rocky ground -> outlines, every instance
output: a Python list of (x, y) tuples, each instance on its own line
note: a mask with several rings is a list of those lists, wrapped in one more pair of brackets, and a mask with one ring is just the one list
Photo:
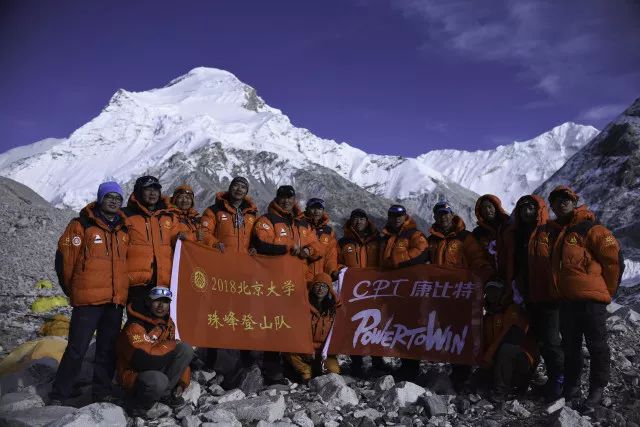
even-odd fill
[[(580, 409), (580, 402), (545, 404), (542, 397), (530, 390), (526, 395), (509, 397), (506, 401), (496, 401), (490, 391), (479, 386), (457, 396), (448, 380), (448, 365), (423, 363), (421, 375), (410, 382), (395, 381), (393, 376), (359, 379), (349, 376), (349, 357), (340, 358), (346, 375), (331, 374), (316, 378), (307, 385), (295, 383), (264, 387), (257, 367), (240, 376), (222, 366), (217, 372), (194, 370), (191, 387), (186, 391), (187, 406), (176, 412), (159, 404), (148, 413), (146, 419), (128, 417), (121, 406), (108, 403), (90, 403), (90, 384), (93, 352), (89, 351), (82, 366), (77, 396), (66, 406), (45, 406), (57, 364), (53, 359), (41, 359), (31, 362), (17, 372), (0, 376), (0, 426), (90, 426), (94, 425), (169, 426), (258, 426), (383, 426), (394, 425), (417, 426), (532, 426), (545, 425), (570, 426), (640, 426), (640, 286), (621, 288), (616, 303), (611, 305), (608, 326), (612, 351), (612, 378), (601, 407), (589, 417), (583, 417), (575, 409)], [(69, 307), (64, 307), (42, 314), (32, 312), (31, 305), (36, 298), (61, 294), (53, 270), (53, 261), (57, 238), (74, 213), (55, 209), (26, 187), (0, 177), (0, 251), (3, 261), (0, 266), (0, 359), (19, 344), (37, 337), (37, 331), (45, 320), (58, 312), (69, 314)], [(38, 289), (35, 284), (42, 279), (52, 280), (53, 289)], [(588, 369), (586, 365), (584, 383), (585, 395)]]

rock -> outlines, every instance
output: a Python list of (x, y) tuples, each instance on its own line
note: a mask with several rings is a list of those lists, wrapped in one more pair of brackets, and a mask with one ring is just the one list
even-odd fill
[(301, 411), (296, 412), (293, 417), (293, 422), (297, 425), (301, 427), (314, 427), (314, 425), (313, 421), (309, 418), (304, 410), (299, 410)]
[(197, 406), (200, 397), (202, 393), (200, 384), (196, 381), (191, 381), (187, 389), (183, 392), (182, 396), (187, 403), (191, 403), (192, 405)]
[(356, 418), (366, 418), (372, 421), (375, 421), (383, 417), (382, 413), (372, 408), (365, 408), (367, 409), (357, 410), (353, 413), (353, 417)]
[(434, 416), (445, 415), (448, 413), (448, 406), (440, 396), (436, 395), (422, 395), (417, 398), (418, 403), (422, 404), (426, 411), (426, 415), (430, 417)]
[(16, 372), (0, 376), (0, 395), (18, 391), (23, 391), (25, 388), (33, 386), (34, 392), (44, 399), (48, 396), (56, 372), (58, 364), (57, 360), (50, 358), (42, 358), (31, 361), (22, 369)]
[(192, 378), (199, 383), (205, 385), (207, 385), (212, 382), (216, 375), (216, 373), (214, 372), (210, 372), (202, 370), (199, 370), (192, 373)]
[(272, 423), (264, 421), (259, 421), (256, 425), (256, 427), (297, 427), (296, 425), (286, 421), (279, 421)]
[(186, 417), (192, 415), (194, 410), (193, 409), (190, 405), (186, 405), (176, 413), (175, 416), (176, 419), (181, 420)]
[(377, 379), (374, 386), (374, 390), (381, 392), (386, 391), (390, 389), (395, 385), (395, 381), (392, 375), (386, 375)]
[(555, 413), (564, 407), (566, 402), (565, 403), (565, 398), (561, 398), (547, 406), (546, 411), (549, 414)]
[(485, 419), (483, 419), (482, 422), (481, 426), (484, 427), (500, 427), (501, 425), (501, 423), (493, 419), (489, 418)]
[(222, 396), (221, 396), (217, 399), (218, 403), (221, 403), (235, 401), (244, 399), (246, 396), (244, 392), (242, 390), (238, 389), (234, 389), (226, 393)]
[(320, 376), (313, 379), (309, 382), (309, 387), (319, 395), (324, 402), (334, 406), (357, 405), (359, 400), (355, 391), (348, 386), (343, 378), (337, 374), (331, 373), (331, 374)]
[(102, 427), (123, 426), (127, 423), (124, 411), (121, 407), (110, 403), (94, 403), (77, 410), (76, 412), (65, 415), (56, 421), (48, 425), (48, 427), (75, 427), (98, 426)]
[(602, 400), (602, 405), (607, 408), (611, 407), (612, 403), (613, 403), (611, 398), (607, 396), (605, 396)]
[(154, 424), (155, 427), (180, 427), (180, 425), (175, 419), (171, 418), (163, 418), (155, 421)]
[(470, 402), (475, 404), (476, 403), (480, 402), (482, 399), (479, 395), (475, 394), (470, 394), (469, 397)]
[(446, 373), (433, 370), (430, 370), (425, 374), (421, 383), (425, 388), (431, 391), (435, 394), (442, 395), (456, 395), (456, 393), (450, 378)]
[(211, 394), (214, 396), (221, 396), (225, 394), (227, 392), (218, 384), (212, 384), (208, 389), (210, 394)]
[(182, 418), (181, 422), (181, 426), (184, 427), (199, 427), (202, 423), (198, 416), (190, 415), (183, 418)]
[(241, 424), (238, 420), (234, 413), (228, 410), (219, 408), (216, 408), (202, 415), (202, 419), (209, 422), (205, 424), (216, 426), (220, 426), (241, 427)]
[(284, 416), (285, 406), (285, 401), (283, 396), (272, 397), (270, 396), (260, 396), (252, 398), (221, 403), (216, 407), (230, 411), (236, 416), (238, 420), (245, 422), (262, 420), (270, 422), (280, 419)]
[(584, 418), (576, 411), (565, 406), (560, 410), (554, 418), (553, 427), (590, 427), (593, 425)]
[(250, 369), (245, 371), (240, 380), (238, 386), (246, 395), (256, 393), (262, 389), (264, 385), (263, 377), (260, 369), (256, 364)]
[(466, 412), (471, 406), (471, 402), (467, 399), (463, 397), (457, 397), (455, 401), (455, 406), (457, 411), (462, 414), (466, 413)]
[(397, 384), (393, 387), (382, 394), (380, 398), (381, 403), (388, 409), (397, 409), (416, 402), (420, 396), (427, 392), (424, 388), (410, 382), (404, 381)]
[(62, 406), (47, 406), (43, 407), (38, 407), (20, 411), (10, 412), (0, 412), (0, 425), (4, 426), (19, 427), (36, 427), (47, 426), (56, 421), (70, 414), (73, 414), (77, 409), (72, 407)]
[(11, 412), (24, 410), (37, 407), (44, 407), (44, 402), (40, 396), (23, 392), (14, 392), (12, 393), (7, 393), (0, 398), (0, 412)]
[(154, 420), (165, 417), (169, 416), (173, 413), (170, 407), (164, 404), (157, 402), (146, 412), (146, 418)]
[(505, 404), (505, 409), (509, 412), (520, 417), (527, 418), (531, 416), (531, 413), (517, 400), (513, 400), (508, 402)]

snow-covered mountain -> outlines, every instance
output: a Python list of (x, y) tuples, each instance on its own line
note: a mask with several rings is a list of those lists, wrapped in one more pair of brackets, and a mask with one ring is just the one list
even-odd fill
[(640, 182), (640, 97), (578, 153), (569, 159), (570, 160), (535, 191), (546, 197), (556, 185), (569, 183), (580, 196), (582, 203), (586, 203), (596, 214), (601, 222), (610, 227), (623, 242), (626, 257), (640, 260)]
[[(97, 184), (107, 178), (128, 183), (137, 176), (152, 171), (162, 177), (169, 188), (185, 181), (194, 185), (203, 198), (202, 207), (209, 202), (214, 191), (224, 188), (233, 174), (242, 173), (250, 176), (259, 200), (269, 200), (275, 186), (286, 183), (302, 184), (301, 196), (334, 197), (344, 212), (360, 202), (373, 206), (395, 200), (404, 201), (424, 222), (431, 221), (430, 206), (439, 199), (446, 198), (470, 221), (476, 191), (493, 193), (505, 198), (509, 207), (519, 194), (529, 192), (556, 169), (597, 131), (590, 127), (567, 123), (530, 141), (518, 143), (488, 151), (466, 152), (449, 150), (435, 151), (416, 158), (368, 154), (347, 144), (319, 138), (305, 129), (293, 126), (287, 116), (266, 104), (253, 89), (228, 72), (209, 68), (197, 68), (161, 88), (138, 93), (119, 90), (99, 115), (64, 140), (47, 140), (0, 154), (0, 174), (25, 184), (56, 205), (77, 209), (94, 198)], [(384, 205), (375, 212), (384, 216)]]

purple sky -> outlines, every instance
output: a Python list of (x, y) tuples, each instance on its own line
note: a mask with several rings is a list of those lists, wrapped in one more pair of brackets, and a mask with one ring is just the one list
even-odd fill
[(484, 149), (512, 141), (528, 139), (568, 120), (602, 127), (640, 95), (640, 2), (636, 0), (498, 1), (419, 0), (227, 1), (176, 1), (148, 0), (100, 2), (15, 0), (0, 4), (0, 152), (48, 137), (65, 137), (98, 114), (118, 88), (137, 91), (159, 87), (199, 65), (226, 69), (257, 90), (267, 103), (284, 111), (296, 126), (306, 127), (319, 136), (347, 142), (372, 153), (415, 155), (436, 148)]

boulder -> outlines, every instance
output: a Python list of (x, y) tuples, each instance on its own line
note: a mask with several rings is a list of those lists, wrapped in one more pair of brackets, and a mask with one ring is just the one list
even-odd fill
[(256, 364), (251, 369), (245, 370), (243, 374), (240, 379), (239, 383), (237, 387), (243, 391), (247, 395), (256, 393), (261, 390), (264, 386), (264, 382), (261, 370)]
[(512, 414), (516, 415), (520, 417), (527, 418), (531, 416), (531, 413), (517, 400), (512, 400), (505, 403), (505, 409)]
[(393, 387), (382, 394), (380, 398), (381, 403), (388, 409), (393, 409), (393, 410), (404, 407), (417, 401), (419, 397), (427, 393), (427, 390), (411, 382), (404, 381), (397, 384)]
[(568, 407), (564, 406), (561, 410), (557, 412), (553, 419), (554, 420), (553, 425), (555, 427), (591, 427), (592, 425), (587, 419), (583, 417), (576, 411)]
[(64, 416), (55, 422), (51, 423), (48, 427), (82, 427), (91, 426), (108, 427), (126, 425), (127, 421), (124, 411), (121, 407), (110, 403), (94, 403), (79, 409), (75, 412)]
[(417, 398), (417, 402), (422, 404), (425, 409), (426, 415), (430, 417), (434, 416), (445, 415), (448, 413), (448, 405), (441, 397), (437, 395), (433, 395), (423, 394)]
[(235, 401), (244, 399), (246, 396), (244, 392), (242, 390), (238, 389), (234, 389), (229, 391), (217, 399), (218, 403), (221, 403)]
[(386, 375), (377, 379), (374, 385), (374, 390), (381, 392), (386, 391), (390, 389), (395, 385), (395, 381), (392, 375)]
[(186, 402), (191, 404), (195, 406), (198, 404), (198, 400), (201, 396), (202, 392), (200, 384), (196, 381), (191, 381), (189, 385), (185, 391), (184, 391), (182, 396)]
[(22, 392), (14, 392), (3, 395), (0, 399), (0, 412), (11, 412), (24, 410), (44, 406), (44, 402), (40, 396), (33, 394)]
[(312, 390), (318, 393), (323, 402), (334, 406), (357, 405), (359, 401), (358, 397), (354, 390), (347, 385), (344, 379), (340, 375), (333, 373), (314, 378), (310, 381), (309, 385)]
[(216, 373), (214, 372), (210, 372), (202, 370), (199, 370), (192, 373), (192, 378), (196, 381), (201, 384), (206, 385), (210, 384), (214, 379), (216, 375)]
[(72, 407), (62, 406), (47, 406), (43, 407), (38, 407), (20, 411), (10, 412), (0, 412), (0, 425), (4, 426), (19, 427), (36, 427), (47, 426), (56, 421), (68, 415), (75, 413), (77, 409)]
[(189, 415), (181, 419), (181, 426), (184, 427), (197, 427), (201, 426), (202, 422), (199, 417), (193, 415)]
[(30, 386), (41, 398), (46, 398), (51, 390), (51, 386), (57, 370), (58, 361), (52, 358), (46, 357), (30, 361), (18, 370), (1, 376), (0, 379), (0, 395), (17, 391), (21, 391)]
[(212, 426), (218, 426), (222, 427), (224, 426), (237, 427), (241, 427), (241, 424), (233, 412), (223, 409), (217, 407), (201, 415), (206, 424)]
[(301, 410), (296, 412), (293, 416), (293, 420), (292, 420), (297, 426), (304, 427), (314, 427), (314, 425), (313, 421), (309, 418), (304, 410)]
[(280, 419), (284, 416), (285, 406), (284, 396), (279, 396), (261, 396), (228, 402), (220, 403), (217, 408), (226, 410), (234, 414), (238, 420), (243, 422), (258, 421), (262, 420), (270, 422)]

